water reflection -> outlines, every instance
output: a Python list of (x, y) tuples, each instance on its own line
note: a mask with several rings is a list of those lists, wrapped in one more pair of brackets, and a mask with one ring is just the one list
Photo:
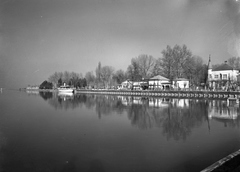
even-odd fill
[(192, 128), (196, 127), (202, 124), (203, 121), (207, 120), (207, 110), (204, 109), (207, 106), (207, 102), (203, 101), (198, 102), (198, 104), (195, 100), (183, 99), (177, 99), (155, 98), (143, 99), (141, 104), (137, 103), (137, 104), (133, 103), (129, 109), (128, 114), (130, 120), (131, 120), (132, 124), (142, 129), (157, 127), (162, 127), (163, 133), (168, 139), (172, 138), (176, 140), (182, 139), (185, 140), (190, 133)]
[(228, 106), (227, 101), (214, 100), (210, 100), (209, 103), (209, 110), (208, 115), (209, 119), (212, 119), (220, 122), (223, 123), (225, 127), (230, 126), (234, 127), (239, 125), (238, 119), (239, 117), (239, 104), (233, 103), (230, 104), (230, 106)]
[(47, 100), (53, 98), (53, 93), (51, 92), (39, 92), (39, 95), (45, 100)]
[(111, 115), (114, 113), (121, 114), (126, 113), (132, 125), (141, 129), (162, 128), (163, 133), (167, 139), (184, 140), (191, 134), (191, 129), (201, 126), (203, 122), (207, 122), (209, 132), (211, 129), (211, 125), (210, 120), (216, 120), (223, 123), (226, 126), (237, 126), (239, 123), (238, 113), (239, 115), (239, 106), (227, 106), (227, 102), (223, 100), (189, 99), (173, 99), (158, 97), (117, 96), (105, 95), (82, 94), (70, 95), (63, 95), (47, 93), (39, 93), (52, 106), (56, 109), (73, 109), (80, 106), (84, 106), (89, 109), (95, 109), (99, 119), (103, 116)]
[(29, 94), (37, 94), (38, 96), (39, 92), (38, 90), (27, 90), (25, 91)]
[(210, 105), (209, 112), (209, 118), (213, 118), (226, 119), (236, 119), (238, 115), (239, 107), (238, 109), (238, 104), (231, 106), (227, 106), (227, 102), (225, 101), (217, 101), (211, 100), (213, 101), (209, 101), (209, 107)]
[[(171, 99), (162, 97), (114, 96), (87, 94), (61, 95), (56, 92), (48, 93), (39, 93), (38, 97), (34, 94), (25, 95), (20, 91), (1, 95), (2, 106), (0, 128), (0, 171), (140, 171), (199, 171), (227, 155), (239, 149), (239, 106), (233, 105), (228, 107), (225, 100), (191, 99)], [(222, 115), (234, 116), (234, 118), (218, 118)]]

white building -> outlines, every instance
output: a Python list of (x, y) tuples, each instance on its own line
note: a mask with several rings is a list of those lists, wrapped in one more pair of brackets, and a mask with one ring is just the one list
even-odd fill
[(127, 80), (123, 82), (122, 81), (121, 85), (119, 85), (118, 89), (131, 89), (131, 88), (133, 84), (133, 82), (129, 80)]
[(209, 56), (208, 71), (208, 80), (209, 88), (216, 89), (226, 89), (232, 84), (237, 81), (237, 77), (239, 74), (239, 70), (235, 70), (234, 68), (227, 64), (227, 61), (221, 65), (215, 68), (212, 68), (211, 61), (210, 57)]
[(169, 88), (171, 84), (169, 79), (164, 77), (160, 75), (156, 75), (158, 76), (155, 76), (149, 79), (149, 88), (152, 89), (164, 89)]
[(173, 80), (173, 84), (172, 84), (174, 89), (179, 89), (177, 88), (184, 89), (189, 89), (189, 80), (184, 78), (177, 78)]
[(30, 90), (38, 90), (39, 88), (39, 86), (29, 86), (25, 89)]

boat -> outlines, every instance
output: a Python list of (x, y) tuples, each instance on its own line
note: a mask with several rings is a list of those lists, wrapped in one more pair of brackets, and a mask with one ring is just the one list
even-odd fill
[(58, 92), (57, 96), (58, 95), (60, 97), (73, 97), (74, 95), (74, 93), (72, 92)]
[(66, 84), (63, 85), (58, 88), (58, 91), (61, 93), (73, 93), (74, 92), (74, 88), (73, 88), (68, 85), (64, 85)]

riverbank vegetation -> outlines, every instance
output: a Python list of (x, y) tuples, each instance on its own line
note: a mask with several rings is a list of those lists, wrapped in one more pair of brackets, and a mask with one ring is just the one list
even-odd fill
[[(131, 59), (126, 71), (122, 70), (123, 69), (116, 70), (111, 66), (103, 65), (99, 61), (95, 70), (96, 71), (88, 71), (84, 76), (80, 73), (72, 72), (64, 71), (66, 72), (56, 72), (48, 77), (48, 82), (52, 83), (53, 87), (57, 87), (65, 83), (69, 85), (73, 86), (77, 88), (110, 88), (115, 87), (120, 84), (124, 81), (128, 79), (134, 81), (140, 81), (144, 79), (146, 80), (152, 77), (157, 75), (161, 75), (172, 80), (175, 78), (185, 78), (190, 80), (191, 86), (196, 87), (206, 83), (207, 77), (208, 68), (208, 64), (203, 61), (202, 57), (197, 56), (192, 54), (191, 50), (188, 49), (186, 45), (176, 45), (172, 47), (168, 45), (161, 53), (161, 57), (157, 58), (150, 55), (145, 54), (141, 54), (138, 56)], [(228, 59), (228, 64), (232, 66), (237, 69), (240, 69), (240, 57), (233, 57)], [(215, 67), (221, 64), (216, 64), (212, 66)]]

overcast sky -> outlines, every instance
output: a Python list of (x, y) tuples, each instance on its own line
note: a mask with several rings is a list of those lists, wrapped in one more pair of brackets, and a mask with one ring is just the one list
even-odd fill
[(213, 64), (218, 64), (233, 56), (240, 56), (240, 10), (239, 6), (240, 2), (236, 0), (0, 0), (0, 87), (16, 88), (25, 87), (29, 84), (40, 84), (55, 72), (71, 71), (85, 75), (86, 72), (95, 70), (99, 61), (104, 65), (114, 66), (115, 70), (121, 69), (126, 70), (132, 58), (142, 54), (147, 54), (157, 58), (162, 56), (161, 52), (168, 44), (172, 47), (177, 44), (181, 45), (185, 44), (190, 49), (194, 55), (200, 56), (207, 62), (210, 53), (211, 55)]

